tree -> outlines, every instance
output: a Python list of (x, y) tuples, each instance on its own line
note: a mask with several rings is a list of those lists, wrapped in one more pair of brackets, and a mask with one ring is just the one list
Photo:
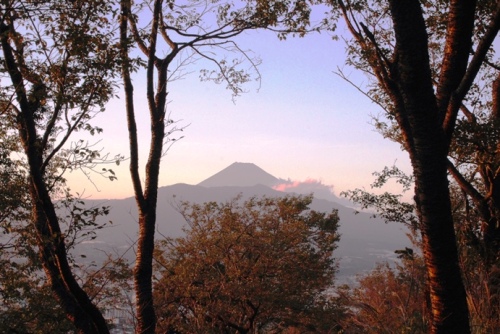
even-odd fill
[(8, 125), (2, 122), (0, 125), (0, 226), (6, 230), (12, 227), (7, 223), (11, 220), (27, 220), (27, 216), (26, 212), (27, 208), (27, 194), (23, 190), (26, 184), (25, 179), (26, 177), (22, 168), (19, 168), (19, 162), (11, 159), (11, 153), (19, 151), (19, 146), (16, 135), (9, 134), (9, 129)]
[[(16, 136), (22, 152), (16, 167), (21, 169), (19, 175), (26, 176), (25, 182), (29, 195), (26, 205), (31, 214), (29, 227), (36, 244), (36, 250), (50, 287), (68, 318), (80, 333), (109, 333), (104, 318), (77, 281), (68, 259), (66, 236), (61, 227), (62, 219), (56, 213), (55, 200), (64, 194), (64, 171), (91, 167), (108, 159), (81, 140), (70, 146), (70, 138), (78, 131), (86, 131), (92, 134), (101, 132), (100, 128), (92, 126), (89, 122), (104, 106), (113, 94), (113, 80), (116, 55), (111, 42), (111, 23), (108, 19), (112, 11), (111, 4), (106, 1), (59, 1), (41, 2), (11, 0), (0, 2), (0, 44), (3, 60), (0, 66), (3, 77), (0, 99), (3, 136)], [(80, 215), (79, 219), (84, 220), (86, 216)], [(9, 153), (7, 160), (12, 160)]]
[[(341, 194), (360, 205), (362, 209), (376, 210), (372, 217), (380, 217), (387, 223), (395, 223), (407, 225), (409, 231), (407, 235), (413, 247), (395, 251), (400, 261), (391, 266), (387, 263), (379, 263), (375, 269), (368, 273), (357, 277), (357, 285), (353, 288), (341, 287), (338, 291), (350, 312), (344, 319), (342, 324), (343, 330), (347, 333), (427, 333), (431, 316), (429, 309), (429, 300), (427, 284), (428, 279), (422, 254), (422, 243), (420, 237), (419, 221), (415, 214), (415, 205), (401, 201), (402, 195), (385, 192), (381, 194), (374, 194), (362, 189), (354, 189)], [(394, 165), (390, 168), (385, 167), (383, 171), (372, 173), (376, 178), (370, 188), (382, 188), (391, 179), (401, 186), (403, 192), (409, 191), (413, 184), (413, 177), (407, 175)]]
[(422, 257), (415, 254), (408, 248), (401, 263), (394, 268), (386, 264), (380, 264), (368, 274), (358, 277), (358, 285), (351, 290), (344, 289), (341, 295), (351, 313), (347, 316), (342, 324), (345, 333), (370, 333), (374, 334), (387, 333), (428, 333), (428, 314), (426, 296), (426, 283), (425, 268)]
[[(130, 171), (139, 215), (138, 219), (139, 231), (134, 277), (137, 307), (138, 333), (155, 333), (156, 320), (152, 290), (152, 264), (156, 218), (158, 178), (161, 159), (168, 149), (171, 134), (182, 129), (176, 128), (168, 117), (167, 108), (168, 83), (182, 75), (182, 68), (198, 59), (206, 60), (214, 66), (215, 70), (201, 70), (201, 79), (227, 84), (227, 88), (236, 96), (242, 92), (241, 86), (252, 78), (241, 66), (246, 60), (254, 70), (257, 62), (239, 47), (234, 38), (246, 30), (270, 28), (276, 31), (283, 39), (287, 33), (293, 32), (303, 35), (309, 22), (310, 9), (302, 0), (295, 0), (272, 3), (257, 1), (238, 3), (219, 1), (194, 1), (187, 4), (158, 0), (139, 3), (133, 6), (131, 0), (121, 0), (120, 38), (122, 71), (125, 93), (130, 149)], [(144, 173), (144, 183), (142, 183), (139, 171), (139, 149), (134, 101), (134, 89), (130, 74), (141, 64), (146, 67), (146, 97), (148, 105), (151, 129), (151, 135), (149, 153)], [(146, 59), (142, 60), (130, 56), (135, 45)], [(235, 53), (239, 56), (231, 61), (226, 59), (227, 54)], [(144, 11), (148, 11), (146, 23), (141, 26), (144, 16)]]
[[(396, 251), (402, 260), (402, 265), (397, 265), (395, 269), (382, 265), (369, 274), (360, 278), (361, 289), (356, 289), (351, 293), (342, 291), (343, 297), (355, 312), (348, 315), (344, 327), (347, 332), (352, 330), (366, 332), (380, 325), (387, 329), (399, 327), (404, 324), (405, 317), (388, 318), (387, 312), (382, 309), (387, 305), (394, 309), (403, 310), (405, 314), (415, 314), (425, 321), (419, 323), (426, 324), (430, 316), (421, 316), (429, 303), (428, 296), (424, 287), (408, 291), (406, 279), (392, 279), (395, 273), (401, 278), (403, 273), (414, 273), (415, 265), (419, 272), (424, 269), (421, 258), (422, 246), (418, 237), (419, 225), (414, 204), (401, 202), (401, 195), (386, 193), (376, 195), (360, 189), (342, 193), (365, 209), (375, 209), (376, 214), (389, 223), (395, 222), (405, 224), (410, 228), (409, 238), (415, 248)], [(451, 184), (450, 191), (454, 224), (457, 237), (460, 264), (469, 305), (471, 330), (475, 333), (485, 333), (494, 332), (499, 328), (498, 309), (498, 290), (490, 283), (496, 273), (487, 266), (481, 232), (476, 224), (481, 221), (481, 213), (470, 208), (464, 197), (464, 193), (457, 184)], [(379, 189), (391, 178), (403, 186), (403, 191), (409, 190), (413, 179), (394, 166), (390, 168), (386, 168), (381, 172), (374, 173), (376, 180), (370, 187)], [(370, 295), (380, 290), (377, 286), (390, 287), (390, 291), (375, 298), (380, 303), (372, 303)], [(414, 285), (423, 285), (427, 280), (423, 274), (419, 274), (412, 278)], [(405, 305), (396, 305), (393, 296), (408, 295)], [(423, 326), (412, 326), (413, 330), (427, 332)]]
[(432, 333), (470, 333), (465, 290), (461, 279), (448, 184), (447, 172), (450, 147), (461, 107), (467, 103), (467, 96), (473, 89), (473, 84), (482, 65), (487, 62), (487, 55), (500, 26), (500, 3), (487, 1), (458, 1), (444, 2), (394, 1), (366, 3), (356, 1), (344, 2), (340, 0), (334, 3), (334, 7), (340, 11), (355, 42), (355, 48), (351, 48), (351, 64), (373, 75), (374, 85), (368, 95), (387, 112), (387, 118), (398, 126), (394, 134), (409, 154), (415, 180), (415, 201), (421, 229), (424, 257), (428, 274), (432, 314), (431, 329)]
[[(74, 331), (75, 327), (66, 317), (65, 312), (54, 297), (51, 288), (43, 274), (42, 265), (37, 251), (36, 232), (30, 221), (30, 205), (29, 194), (25, 189), (29, 186), (24, 161), (11, 158), (21, 154), (20, 143), (15, 134), (9, 131), (9, 123), (1, 117), (0, 130), (1, 135), (0, 144), (0, 233), (0, 333), (28, 333), (67, 332)], [(88, 268), (72, 256), (71, 251), (78, 243), (95, 237), (96, 231), (103, 226), (95, 222), (97, 218), (107, 213), (107, 207), (86, 207), (84, 203), (66, 193), (64, 200), (57, 201), (55, 205), (65, 236), (65, 247), (68, 253), (68, 262), (75, 271), (76, 279), (84, 282), (83, 287), (93, 301), (101, 307), (106, 306), (117, 298), (115, 291), (108, 292), (124, 282), (115, 275), (109, 279), (109, 263), (99, 268), (93, 262)], [(95, 279), (104, 275), (108, 277), (105, 281)], [(88, 281), (95, 288), (90, 292)], [(92, 266), (98, 268), (91, 270)], [(113, 270), (118, 266), (113, 265)]]
[[(461, 191), (461, 195), (456, 200), (461, 202), (463, 209), (462, 223), (460, 231), (467, 243), (464, 249), (469, 257), (461, 260), (465, 263), (480, 263), (483, 275), (492, 294), (491, 303), (488, 303), (490, 309), (496, 309), (500, 306), (499, 299), (494, 296), (496, 291), (500, 291), (500, 282), (498, 275), (500, 264), (500, 204), (499, 153), (498, 148), (500, 144), (499, 120), (498, 89), (499, 79), (491, 76), (500, 74), (487, 72), (483, 77), (491, 89), (491, 99), (482, 100), (478, 97), (476, 112), (466, 112), (466, 116), (458, 119), (449, 156), (448, 170), (454, 181)], [(496, 70), (491, 72), (498, 72), (498, 67), (492, 67)]]
[(65, 313), (54, 297), (40, 270), (40, 265), (36, 259), (27, 259), (19, 260), (19, 255), (2, 249), (0, 255), (0, 332), (5, 333), (36, 333), (41, 334), (49, 332), (59, 332), (57, 333), (69, 332), (76, 329), (73, 325), (66, 317)]
[(183, 238), (161, 240), (156, 259), (159, 270), (159, 279), (155, 286), (156, 302), (159, 318), (159, 327), (162, 332), (199, 333), (277, 333), (294, 327), (303, 332), (327, 331), (333, 328), (336, 320), (334, 312), (339, 312), (334, 299), (327, 290), (332, 288), (337, 265), (332, 255), (339, 239), (337, 211), (326, 214), (308, 210), (312, 197), (287, 197), (280, 198), (251, 198), (243, 202), (240, 197), (222, 204), (212, 202), (201, 205), (184, 202), (180, 204), (179, 209), (189, 226)]

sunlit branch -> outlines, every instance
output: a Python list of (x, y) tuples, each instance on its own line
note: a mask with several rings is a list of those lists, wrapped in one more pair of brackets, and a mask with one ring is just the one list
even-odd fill
[(128, 24), (133, 20), (129, 19), (130, 13), (130, 0), (121, 0), (121, 7), (120, 30), (120, 55), (122, 59), (122, 74), (124, 85), (126, 104), (127, 123), (129, 134), (130, 152), (131, 156), (130, 169), (132, 182), (137, 199), (141, 206), (144, 205), (144, 198), (138, 168), (139, 153), (138, 148), (137, 127), (135, 119), (135, 115), (133, 95), (133, 87), (130, 75), (130, 64), (128, 42), (128, 37), (127, 33), (128, 29)]
[(146, 56), (149, 54), (149, 49), (146, 45), (142, 39), (138, 30), (137, 25), (133, 17), (129, 13), (128, 17), (128, 21), (130, 24), (130, 28), (132, 32), (133, 37), (139, 48)]
[(487, 30), (479, 43), (477, 48), (461, 81), (458, 87), (451, 96), (447, 109), (445, 118), (443, 122), (443, 127), (449, 142), (452, 136), (457, 113), (462, 102), (473, 83), (485, 58), (487, 53), (491, 46), (500, 28), (500, 2), (498, 2), (494, 16), (490, 22)]

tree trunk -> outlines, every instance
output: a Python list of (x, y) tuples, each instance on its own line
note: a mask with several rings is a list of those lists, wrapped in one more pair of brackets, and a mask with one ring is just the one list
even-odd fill
[[(134, 283), (136, 298), (136, 310), (137, 324), (136, 333), (145, 334), (155, 334), (157, 320), (153, 300), (153, 283), (152, 285), (154, 243), (156, 218), (158, 183), (165, 133), (166, 122), (165, 113), (167, 90), (167, 70), (169, 62), (178, 50), (175, 50), (163, 60), (156, 58), (156, 42), (163, 1), (159, 0), (154, 1), (153, 19), (151, 27), (150, 44), (146, 51), (148, 59), (147, 68), (147, 97), (151, 128), (151, 140), (148, 159), (145, 170), (144, 191), (139, 174), (139, 164), (138, 141), (134, 106), (133, 87), (130, 75), (130, 69), (128, 43), (128, 23), (131, 19), (130, 14), (131, 0), (121, 0), (121, 7), (120, 36), (122, 64), (122, 76), (124, 81), (130, 150), (130, 170), (139, 217), (139, 233), (135, 266), (134, 271)], [(154, 86), (154, 81), (157, 81), (156, 92)], [(156, 69), (157, 79), (154, 75)]]
[(16, 118), (20, 139), (29, 165), (30, 191), (32, 210), (32, 219), (36, 229), (40, 258), (45, 272), (52, 289), (68, 318), (75, 326), (79, 333), (92, 333), (105, 334), (109, 333), (104, 317), (91, 301), (85, 291), (80, 287), (72, 273), (68, 262), (64, 239), (50, 194), (46, 184), (42, 161), (44, 147), (37, 136), (33, 107), (28, 101), (23, 77), (14, 56), (14, 52), (10, 46), (8, 37), (9, 27), (3, 24), (0, 27), (1, 36), (0, 41), (4, 57), (5, 65), (15, 90), (16, 99), (19, 105), (19, 113)]
[(85, 291), (79, 286), (72, 273), (68, 262), (63, 238), (60, 230), (48, 227), (54, 224), (50, 222), (46, 212), (51, 212), (55, 215), (52, 203), (45, 203), (39, 194), (45, 191), (36, 190), (32, 180), (30, 195), (33, 203), (33, 219), (37, 231), (39, 252), (42, 264), (50, 285), (56, 297), (67, 316), (77, 329), (78, 333), (93, 334), (108, 334), (109, 332), (104, 318), (98, 309), (93, 305)]
[(153, 303), (152, 284), (152, 263), (154, 247), (155, 217), (149, 214), (139, 216), (139, 235), (134, 273), (134, 282), (136, 297), (137, 333), (145, 334), (148, 333), (155, 333), (156, 323), (156, 316)]
[[(431, 333), (470, 333), (465, 290), (461, 278), (459, 263), (453, 224), (446, 169), (446, 163), (441, 154), (423, 155), (417, 152), (412, 159), (415, 178), (415, 199), (421, 226), (423, 252), (428, 274), (431, 303), (432, 318)], [(429, 141), (427, 145), (433, 145)], [(424, 152), (428, 152), (426, 148)]]
[[(145, 189), (144, 193), (136, 193), (136, 200), (139, 210), (139, 234), (134, 275), (134, 281), (136, 296), (136, 310), (138, 321), (137, 333), (146, 334), (154, 334), (156, 329), (156, 315), (153, 300), (153, 293), (152, 278), (153, 268), (152, 264), (153, 260), (156, 219), (158, 184), (161, 160), (163, 149), (163, 143), (165, 136), (164, 102), (166, 97), (166, 91), (164, 91), (165, 98), (160, 100), (160, 108), (155, 102), (153, 110), (150, 109), (151, 121), (151, 141), (148, 161), (146, 167), (146, 172)], [(166, 85), (166, 68), (160, 68), (159, 72), (158, 82), (159, 88)]]
[(427, 33), (419, 1), (390, 0), (390, 9), (393, 20), (396, 40), (395, 53), (396, 57), (394, 66), (391, 70), (391, 74), (402, 97), (403, 106), (396, 111), (405, 122), (400, 125), (407, 142), (415, 179), (415, 199), (421, 226), (424, 256), (428, 273), (432, 316), (431, 333), (470, 333), (468, 311), (465, 290), (462, 282), (452, 216), (447, 174), (447, 161), (448, 147), (446, 137), (439, 118), (438, 105), (434, 92), (429, 62)]

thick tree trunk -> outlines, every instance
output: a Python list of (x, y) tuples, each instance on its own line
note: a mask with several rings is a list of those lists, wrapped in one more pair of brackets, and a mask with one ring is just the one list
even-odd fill
[[(439, 73), (439, 79), (434, 78), (430, 68), (428, 35), (420, 0), (388, 0), (395, 36), (394, 51), (391, 58), (386, 51), (392, 41), (381, 46), (377, 42), (378, 36), (370, 31), (368, 27), (356, 21), (357, 9), (352, 9), (352, 13), (348, 13), (348, 8), (342, 0), (338, 1), (349, 29), (363, 51), (374, 75), (392, 103), (388, 112), (391, 119), (395, 119), (401, 132), (400, 140), (409, 153), (415, 178), (415, 199), (421, 225), (424, 255), (429, 276), (429, 285), (432, 314), (431, 333), (470, 333), (466, 294), (461, 277), (450, 202), (446, 166), (446, 161), (459, 110), (474, 82), (500, 27), (500, 2), (496, 1), (496, 8), (484, 32), (480, 37), (472, 57), (470, 52), (473, 47), (473, 37), (477, 16), (477, 0), (453, 0), (446, 2), (448, 13), (442, 13), (447, 22), (445, 43), (439, 68), (434, 68), (434, 73)], [(448, 163), (449, 170), (462, 188), (474, 201), (485, 223), (484, 240), (487, 248), (494, 251), (492, 258), (497, 259), (500, 237), (500, 178), (497, 174), (499, 159), (494, 158), (494, 166), (489, 164), (480, 169), (487, 195), (483, 195), (468, 182), (452, 164)], [(498, 95), (500, 95), (500, 76), (494, 84), (493, 117), (500, 114)]]
[(109, 333), (105, 320), (99, 310), (93, 305), (88, 296), (75, 279), (68, 262), (64, 239), (50, 194), (44, 179), (45, 175), (42, 166), (42, 155), (44, 149), (37, 135), (33, 108), (28, 101), (23, 77), (14, 56), (14, 52), (10, 46), (8, 37), (9, 27), (3, 24), (0, 27), (1, 38), (0, 40), (6, 68), (15, 88), (16, 99), (19, 105), (19, 113), (16, 120), (19, 132), (19, 136), (25, 152), (29, 166), (30, 186), (30, 193), (32, 204), (32, 219), (36, 229), (39, 253), (43, 268), (53, 291), (70, 321), (72, 321), (79, 333), (104, 334)]
[(431, 333), (470, 333), (465, 290), (461, 279), (456, 242), (455, 238), (447, 178), (446, 165), (442, 155), (438, 154), (423, 156), (417, 152), (412, 161), (416, 183), (415, 190), (415, 197), (421, 228), (424, 257), (428, 273), (432, 316)]
[(108, 334), (109, 332), (104, 318), (98, 309), (93, 305), (85, 291), (79, 286), (72, 273), (68, 262), (63, 238), (59, 229), (49, 227), (55, 223), (51, 222), (46, 212), (54, 212), (50, 216), (56, 215), (53, 209), (52, 203), (44, 203), (40, 195), (41, 192), (32, 183), (30, 195), (31, 194), (33, 206), (33, 219), (37, 231), (39, 252), (42, 264), (50, 285), (56, 297), (70, 321), (74, 324), (77, 329), (78, 333), (87, 334)]
[(405, 122), (400, 124), (404, 135), (408, 140), (408, 148), (415, 178), (415, 198), (418, 214), (420, 219), (424, 256), (428, 274), (432, 314), (431, 333), (470, 333), (468, 312), (465, 289), (462, 282), (452, 216), (447, 175), (447, 162), (448, 146), (445, 133), (440, 122), (438, 105), (434, 92), (429, 62), (427, 33), (419, 0), (390, 0), (390, 9), (393, 20), (396, 39), (395, 54), (395, 65), (391, 72), (393, 78), (402, 97), (403, 106), (396, 111)]

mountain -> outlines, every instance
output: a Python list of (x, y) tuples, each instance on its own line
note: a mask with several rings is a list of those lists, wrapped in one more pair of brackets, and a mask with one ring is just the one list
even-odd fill
[[(159, 188), (158, 196), (157, 225), (157, 239), (164, 237), (178, 237), (184, 235), (183, 228), (187, 228), (185, 221), (176, 208), (179, 203), (183, 201), (202, 203), (210, 201), (223, 202), (228, 201), (240, 194), (245, 199), (254, 196), (264, 196), (273, 197), (286, 195), (286, 193), (275, 190), (268, 186), (272, 182), (281, 182), (281, 180), (269, 174), (253, 164), (235, 163), (197, 185), (177, 184)], [(358, 214), (352, 209), (332, 201), (315, 198), (311, 204), (311, 209), (324, 212), (329, 212), (334, 209), (338, 211), (340, 222), (339, 232), (341, 236), (338, 248), (335, 252), (335, 256), (340, 260), (338, 279), (343, 283), (349, 283), (356, 274), (373, 269), (376, 262), (385, 261), (393, 262), (396, 258), (394, 251), (406, 247), (410, 247), (406, 234), (406, 230), (401, 226), (396, 224), (386, 224), (380, 219), (371, 219), (371, 214), (362, 212)], [(87, 206), (104, 205), (110, 206), (110, 214), (101, 222), (112, 221), (106, 228), (98, 231), (98, 237), (94, 240), (86, 242), (76, 250), (77, 254), (84, 254), (88, 258), (92, 258), (96, 252), (102, 256), (107, 252), (112, 252), (120, 254), (128, 250), (128, 258), (133, 262), (133, 250), (130, 246), (136, 241), (137, 230), (137, 211), (133, 197), (121, 200), (87, 201)], [(92, 256), (87, 255), (92, 251)]]
[(264, 171), (264, 170), (252, 163), (247, 163), (235, 162), (226, 168), (203, 181), (198, 184), (198, 186), (207, 187), (241, 186), (242, 187), (258, 185), (260, 184), (271, 187), (280, 183), (283, 181)]

